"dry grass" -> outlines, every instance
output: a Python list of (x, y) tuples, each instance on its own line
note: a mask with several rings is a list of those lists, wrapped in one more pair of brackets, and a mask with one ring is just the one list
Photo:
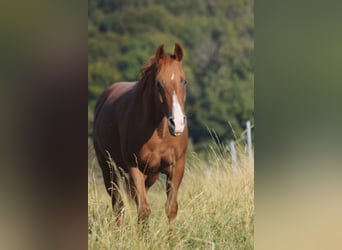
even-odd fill
[(166, 197), (164, 184), (165, 180), (164, 176), (150, 189), (148, 196), (152, 211), (149, 223), (149, 232), (142, 233), (137, 224), (136, 206), (125, 197), (126, 213), (126, 218), (124, 227), (118, 229), (111, 208), (110, 199), (105, 190), (93, 153), (90, 151), (88, 193), (88, 220), (89, 226), (88, 243), (89, 249), (253, 249), (254, 241), (254, 168), (248, 166), (246, 155), (240, 147), (238, 171), (233, 172), (226, 147), (220, 145), (211, 147), (206, 160), (199, 159), (194, 153), (189, 154), (184, 178), (179, 191), (179, 207), (174, 240), (168, 240), (169, 235), (167, 218), (164, 211)]

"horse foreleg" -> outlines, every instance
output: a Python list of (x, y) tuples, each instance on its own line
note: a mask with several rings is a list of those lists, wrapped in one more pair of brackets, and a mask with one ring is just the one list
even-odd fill
[(174, 166), (171, 166), (169, 171), (167, 174), (167, 182), (166, 187), (167, 199), (165, 207), (165, 210), (170, 223), (171, 231), (173, 231), (174, 225), (178, 210), (178, 205), (177, 198), (178, 190), (184, 174), (185, 158), (185, 156), (184, 156), (176, 162)]
[(145, 186), (145, 182), (146, 178), (142, 172), (136, 167), (131, 167), (129, 172), (130, 172), (131, 185), (133, 186), (132, 189), (134, 192), (134, 197), (136, 202), (138, 215), (138, 222), (146, 222), (151, 212), (150, 206), (147, 200), (147, 196)]

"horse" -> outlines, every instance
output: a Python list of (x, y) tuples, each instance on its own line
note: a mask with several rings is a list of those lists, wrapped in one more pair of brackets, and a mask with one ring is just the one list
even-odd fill
[[(147, 221), (151, 211), (147, 196), (147, 191), (157, 180), (160, 173), (166, 174), (166, 191), (167, 199), (165, 205), (165, 211), (171, 226), (175, 224), (178, 208), (177, 195), (184, 173), (188, 140), (188, 131), (187, 120), (184, 109), (186, 98), (186, 89), (187, 81), (182, 67), (183, 49), (177, 42), (174, 48), (174, 54), (165, 53), (163, 44), (158, 47), (155, 53), (141, 70), (140, 80), (136, 82), (120, 82), (110, 85), (99, 98), (95, 106), (93, 136), (94, 149), (101, 169), (106, 189), (112, 200), (112, 205), (118, 225), (122, 226), (124, 222), (124, 206), (119, 183), (124, 178), (127, 184), (125, 190), (136, 203), (139, 224)], [(111, 160), (116, 164), (109, 164)]]

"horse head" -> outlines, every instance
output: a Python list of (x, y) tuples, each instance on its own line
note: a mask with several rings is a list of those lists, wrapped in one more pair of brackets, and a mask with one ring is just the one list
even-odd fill
[(187, 81), (182, 66), (183, 50), (180, 45), (176, 43), (173, 56), (164, 52), (164, 46), (160, 45), (157, 49), (155, 55), (155, 60), (158, 71), (155, 78), (154, 87), (157, 104), (161, 105), (164, 116), (167, 117), (169, 131), (171, 135), (178, 136), (182, 134), (186, 125), (186, 118), (184, 108), (186, 97), (186, 87)]

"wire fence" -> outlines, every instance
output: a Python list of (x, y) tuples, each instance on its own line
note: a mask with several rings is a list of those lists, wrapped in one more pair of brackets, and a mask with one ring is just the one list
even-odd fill
[(241, 143), (239, 142), (247, 140), (247, 145), (248, 163), (249, 167), (252, 167), (253, 162), (252, 137), (252, 128), (254, 128), (254, 125), (251, 125), (250, 121), (247, 121), (246, 124), (246, 128), (239, 139), (230, 141), (229, 146), (229, 150), (231, 155), (232, 167), (235, 170), (237, 170), (238, 166), (237, 156), (237, 152), (235, 146), (236, 143)]

